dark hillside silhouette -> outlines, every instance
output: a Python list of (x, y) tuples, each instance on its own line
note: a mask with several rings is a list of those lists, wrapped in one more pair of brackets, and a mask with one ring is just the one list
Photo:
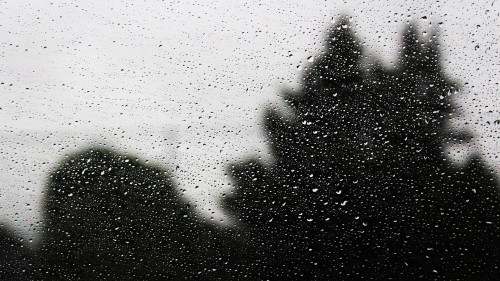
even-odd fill
[(238, 250), (237, 246), (228, 241), (215, 226), (198, 220), (189, 204), (177, 194), (169, 173), (153, 166), (144, 164), (133, 157), (121, 155), (103, 148), (92, 148), (73, 155), (66, 159), (51, 176), (46, 196), (45, 227), (43, 249), (39, 256), (42, 257), (45, 267), (40, 270), (41, 279), (66, 280), (156, 280), (215, 279), (214, 276), (228, 279), (233, 273), (229, 271), (215, 271), (238, 259), (232, 252)]
[(296, 93), (284, 93), (284, 100), (294, 114), (290, 119), (272, 109), (265, 114), (265, 129), (275, 162), (271, 167), (254, 160), (232, 166), (230, 171), (236, 183), (236, 192), (225, 200), (227, 210), (234, 213), (251, 235), (247, 242), (252, 254), (248, 256), (248, 267), (256, 278), (275, 280), (357, 280), (362, 279), (395, 280), (422, 279), (471, 280), (493, 280), (500, 270), (500, 203), (495, 179), (478, 157), (473, 157), (464, 169), (454, 168), (445, 158), (443, 150), (446, 141), (452, 134), (447, 127), (447, 121), (452, 110), (451, 95), (458, 87), (442, 73), (436, 37), (432, 36), (424, 40), (411, 25), (404, 32), (398, 68), (394, 70), (383, 69), (376, 62), (367, 70), (362, 68), (363, 50), (348, 21), (344, 19), (339, 24), (331, 28), (323, 55), (305, 72), (301, 89)]

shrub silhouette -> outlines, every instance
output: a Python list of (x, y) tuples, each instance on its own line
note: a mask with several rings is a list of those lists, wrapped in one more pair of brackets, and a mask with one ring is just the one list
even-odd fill
[(214, 269), (222, 269), (225, 264), (238, 258), (231, 254), (236, 247), (213, 225), (197, 219), (189, 204), (177, 194), (171, 176), (160, 168), (145, 164), (132, 157), (121, 155), (103, 148), (91, 148), (68, 157), (51, 176), (47, 189), (44, 240), (41, 256), (45, 267), (40, 270), (41, 279), (66, 280), (152, 280), (214, 279), (214, 275), (227, 279), (233, 273)]
[(426, 43), (411, 24), (404, 32), (398, 67), (392, 71), (372, 62), (364, 71), (363, 50), (348, 21), (343, 18), (339, 24), (332, 27), (326, 41), (325, 51), (305, 73), (300, 91), (284, 93), (284, 100), (294, 116), (288, 117), (273, 109), (266, 111), (264, 128), (275, 162), (270, 166), (255, 160), (231, 165), (230, 172), (236, 184), (235, 193), (225, 199), (226, 210), (235, 214), (250, 235), (247, 243), (250, 254), (246, 257), (250, 274), (259, 279), (281, 280), (440, 279), (487, 280), (494, 279), (500, 265), (500, 246), (498, 184), (479, 157), (473, 157), (463, 169), (453, 167), (444, 157), (443, 146), (453, 133), (446, 127), (449, 115), (454, 109), (450, 103), (451, 95), (458, 87), (442, 73), (436, 39)]

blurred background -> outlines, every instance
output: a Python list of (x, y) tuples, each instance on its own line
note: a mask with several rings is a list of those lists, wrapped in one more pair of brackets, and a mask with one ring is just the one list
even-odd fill
[(449, 155), (458, 165), (473, 152), (481, 153), (498, 176), (500, 169), (499, 151), (500, 105), (498, 90), (500, 68), (498, 43), (500, 3), (496, 1), (381, 1), (193, 1), (7, 1), (0, 2), (0, 217), (2, 222), (18, 231), (22, 236), (33, 239), (41, 219), (41, 202), (48, 175), (69, 154), (90, 146), (103, 145), (120, 152), (136, 155), (171, 172), (179, 190), (192, 202), (201, 216), (225, 224), (231, 220), (218, 206), (222, 194), (231, 190), (231, 181), (225, 174), (228, 163), (247, 157), (260, 157), (266, 161), (271, 159), (261, 130), (263, 109), (268, 105), (279, 105), (282, 89), (297, 87), (304, 71), (321, 52), (326, 30), (342, 14), (350, 15), (353, 26), (367, 53), (382, 59), (386, 67), (393, 67), (400, 49), (402, 28), (409, 22), (417, 22), (424, 38), (428, 29), (438, 27), (445, 73), (460, 84), (461, 89), (455, 100), (458, 109), (451, 124), (457, 128), (471, 132), (474, 137), (471, 142), (448, 147)]

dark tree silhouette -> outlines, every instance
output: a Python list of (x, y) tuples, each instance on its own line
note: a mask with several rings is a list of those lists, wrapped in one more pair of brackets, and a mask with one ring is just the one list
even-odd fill
[(247, 256), (250, 273), (257, 278), (276, 280), (389, 279), (446, 279), (483, 280), (494, 279), (500, 265), (500, 207), (495, 179), (478, 157), (472, 158), (465, 169), (454, 168), (444, 157), (443, 148), (451, 133), (447, 126), (448, 115), (454, 110), (449, 101), (457, 86), (444, 76), (440, 65), (438, 45), (434, 36), (430, 42), (425, 42), (411, 25), (404, 33), (398, 68), (393, 70), (384, 69), (375, 63), (362, 62), (363, 56), (361, 45), (347, 20), (343, 19), (339, 24), (331, 28), (323, 54), (305, 73), (299, 93), (284, 93), (284, 100), (294, 116), (289, 118), (272, 109), (266, 113), (264, 127), (276, 162), (270, 166), (254, 160), (231, 166), (230, 171), (236, 183), (236, 191), (224, 201), (227, 209), (235, 214), (249, 234), (248, 248), (251, 255)]
[(196, 218), (190, 205), (177, 194), (169, 173), (159, 168), (145, 164), (133, 157), (118, 154), (103, 148), (92, 148), (68, 157), (51, 176), (47, 189), (45, 207), (45, 225), (43, 249), (39, 256), (42, 257), (44, 266), (39, 272), (41, 279), (66, 280), (157, 280), (214, 279), (215, 275), (228, 278), (234, 273), (219, 270), (237, 258), (232, 251), (239, 248), (226, 241), (220, 231), (214, 226)]

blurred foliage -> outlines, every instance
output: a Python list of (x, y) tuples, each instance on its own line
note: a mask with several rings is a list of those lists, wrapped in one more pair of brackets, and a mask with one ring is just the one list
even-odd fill
[(39, 274), (41, 279), (66, 280), (153, 280), (215, 279), (213, 276), (230, 278), (232, 273), (213, 270), (237, 259), (232, 253), (240, 249), (236, 245), (236, 240), (229, 237), (230, 233), (223, 233), (213, 225), (197, 219), (191, 207), (176, 191), (170, 175), (162, 169), (145, 164), (132, 157), (117, 154), (102, 148), (93, 148), (76, 154), (66, 159), (51, 176), (46, 196), (45, 208), (46, 208), (43, 248), (40, 254), (42, 269)]
[(2, 225), (0, 228), (0, 280), (28, 280), (33, 269), (33, 257), (31, 252), (23, 245), (22, 238), (17, 235), (10, 229)]
[(230, 171), (236, 183), (236, 192), (225, 201), (227, 210), (235, 214), (252, 235), (246, 243), (255, 250), (247, 257), (249, 271), (258, 279), (283, 280), (354, 280), (365, 279), (388, 280), (429, 279), (462, 280), (491, 280), (497, 276), (500, 259), (499, 203), (495, 179), (478, 157), (472, 158), (464, 169), (455, 168), (444, 158), (443, 147), (446, 139), (455, 134), (447, 128), (447, 121), (453, 108), (449, 100), (458, 87), (443, 74), (439, 59), (439, 51), (436, 37), (420, 38), (412, 24), (404, 32), (398, 67), (394, 69), (385, 69), (376, 61), (362, 60), (365, 56), (348, 20), (344, 19), (331, 28), (322, 56), (305, 72), (301, 89), (297, 92), (284, 93), (284, 99), (294, 117), (286, 117), (274, 108), (265, 114), (265, 130), (275, 161), (272, 166), (254, 160), (231, 166)]

